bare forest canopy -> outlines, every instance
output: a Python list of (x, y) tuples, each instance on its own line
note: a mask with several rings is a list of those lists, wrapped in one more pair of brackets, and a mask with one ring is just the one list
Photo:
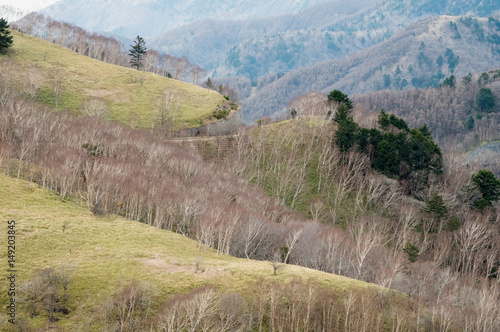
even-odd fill
[(483, 142), (498, 140), (500, 136), (499, 116), (500, 104), (500, 70), (492, 70), (478, 74), (469, 74), (462, 77), (453, 75), (447, 78), (438, 88), (420, 89), (415, 89), (404, 91), (393, 91), (389, 90), (367, 94), (361, 94), (353, 96), (354, 103), (360, 115), (367, 116), (382, 109), (390, 110), (407, 121), (410, 125), (417, 126), (427, 124), (437, 142), (446, 150), (464, 153), (473, 149)]
[(145, 131), (129, 128), (117, 123), (106, 123), (96, 117), (75, 117), (51, 112), (7, 92), (1, 100), (0, 166), (6, 174), (24, 178), (88, 208), (96, 215), (117, 214), (157, 228), (169, 230), (194, 238), (202, 245), (214, 248), (217, 253), (270, 261), (274, 264), (295, 264), (379, 284), (409, 294), (418, 304), (428, 308), (429, 316), (420, 311), (417, 318), (409, 318), (408, 325), (448, 326), (457, 330), (469, 326), (478, 331), (488, 331), (498, 325), (498, 301), (500, 294), (497, 277), (500, 247), (497, 211), (491, 208), (480, 211), (471, 206), (482, 195), (471, 179), (470, 171), (450, 156), (445, 156), (443, 173), (415, 179), (420, 199), (405, 195), (400, 184), (371, 169), (369, 155), (352, 150), (344, 154), (330, 139), (335, 129), (331, 121), (304, 118), (265, 126), (236, 135), (223, 164), (211, 165), (194, 152), (163, 140)]
[[(68, 23), (55, 20), (42, 14), (34, 13), (30, 13), (12, 25), (13, 28), (33, 36), (38, 37), (95, 59), (108, 63), (126, 67), (130, 67), (130, 58), (128, 54), (129, 51), (126, 45), (111, 36), (106, 36), (96, 33), (91, 33), (86, 31), (80, 27)], [(144, 57), (143, 69), (148, 72), (196, 84), (206, 75), (205, 71), (197, 65), (191, 62), (185, 57), (177, 57), (162, 53), (150, 48)]]
[[(333, 62), (262, 81), (248, 98), (259, 110), (263, 103), (293, 111), (293, 118), (273, 123), (262, 117), (255, 127), (240, 128), (237, 133), (202, 143), (199, 151), (165, 139), (165, 133), (108, 121), (96, 111), (81, 116), (44, 107), (36, 98), (41, 86), (35, 86), (37, 67), (13, 60), (11, 52), (2, 57), (0, 81), (0, 171), (27, 182), (28, 190), (35, 185), (100, 217), (121, 216), (153, 228), (175, 232), (197, 241), (198, 251), (209, 250), (219, 257), (232, 256), (269, 262), (269, 269), (277, 275), (284, 266), (296, 265), (380, 285), (379, 292), (361, 289), (342, 293), (299, 279), (283, 284), (269, 282), (232, 297), (213, 287), (181, 287), (184, 296), (152, 304), (158, 314), (152, 320), (147, 289), (130, 280), (111, 300), (100, 323), (124, 330), (202, 328), (273, 330), (389, 330), (494, 331), (500, 324), (500, 216), (499, 212), (500, 182), (491, 172), (465, 166), (456, 151), (443, 152), (433, 139), (451, 145), (463, 137), (463, 148), (474, 146), (471, 137), (490, 140), (497, 134), (497, 71), (457, 79), (460, 67), (473, 55), (442, 46), (439, 52), (429, 56), (429, 43), (404, 43), (406, 36), (400, 35), (391, 42), (403, 51), (412, 50), (421, 61), (418, 66), (450, 75), (433, 89), (405, 89), (355, 96), (354, 101), (336, 89), (326, 96), (323, 91), (340, 82), (341, 62)], [(106, 50), (107, 37), (90, 35), (73, 26), (34, 15), (18, 27), (60, 42), (69, 48), (100, 60), (123, 61), (123, 50), (118, 42), (108, 41), (119, 48)], [(32, 285), (51, 285), (49, 295), (40, 301), (51, 329), (63, 315), (71, 315), (63, 296), (68, 285), (63, 272), (48, 269), (32, 273)], [(434, 32), (430, 27), (452, 29), (455, 22), (461, 39), (480, 40), (480, 35), (471, 36), (471, 27), (480, 26), (486, 39), (493, 38), (498, 20), (439, 17), (414, 26), (415, 38)], [(234, 94), (232, 90), (209, 80), (205, 81), (225, 96), (196, 86), (188, 96), (204, 99), (210, 94), (229, 102)], [(404, 64), (400, 60), (386, 64), (390, 87), (395, 78), (409, 75), (413, 57)], [(374, 48), (350, 58), (346, 71), (356, 72), (356, 62), (372, 63), (369, 57), (390, 59)], [(48, 95), (57, 96), (57, 89), (70, 89), (70, 85), (53, 74)], [(24, 308), (36, 319), (36, 291)], [(173, 112), (162, 113), (159, 105), (151, 121), (169, 120)], [(226, 109), (218, 108), (209, 116), (223, 120)], [(73, 72), (81, 71), (82, 62), (75, 60), (68, 68)], [(132, 89), (144, 88), (147, 82), (127, 82)], [(352, 84), (369, 84), (371, 76), (361, 81), (350, 78)], [(38, 56), (41, 66), (51, 57), (49, 53)], [(231, 80), (248, 91), (244, 78)], [(228, 308), (245, 308), (243, 317)], [(168, 100), (162, 90), (153, 100)], [(302, 95), (306, 87), (322, 91)], [(28, 80), (20, 81), (12, 73), (22, 73)], [(434, 102), (444, 114), (432, 113)], [(120, 100), (118, 104), (129, 105), (130, 100)], [(485, 56), (495, 60), (497, 55)]]
[[(363, 282), (298, 266), (236, 258), (221, 254), (181, 235), (115, 216), (94, 216), (71, 200), (62, 200), (43, 188), (26, 187), (26, 182), (0, 174), (0, 204), (8, 208), (0, 210), (0, 217), (15, 221), (17, 238), (16, 267), (26, 272), (16, 275), (16, 325), (8, 323), (2, 312), (0, 326), (4, 332), (45, 328), (76, 331), (84, 330), (161, 331), (178, 331), (182, 330), (231, 332), (236, 331), (283, 329), (320, 330), (324, 329), (340, 331), (359, 330), (369, 325), (372, 332), (385, 331), (387, 326), (411, 326), (416, 328), (417, 303), (406, 295)], [(420, 317), (430, 320), (434, 318), (422, 311)], [(1, 295), (0, 303), (5, 304), (7, 297)], [(6, 258), (7, 254), (2, 252), (1, 257)]]

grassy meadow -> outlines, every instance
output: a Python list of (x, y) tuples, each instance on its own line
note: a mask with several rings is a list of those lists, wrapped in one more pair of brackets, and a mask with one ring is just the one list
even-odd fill
[[(212, 114), (218, 105), (224, 105), (225, 99), (218, 92), (202, 88), (198, 86), (150, 73), (101, 62), (38, 38), (12, 31), (14, 42), (13, 46), (6, 57), (14, 59), (19, 67), (13, 71), (12, 75), (17, 85), (21, 87), (33, 66), (37, 75), (42, 77), (42, 84), (35, 98), (37, 101), (55, 108), (56, 104), (54, 89), (57, 76), (62, 88), (57, 106), (57, 110), (69, 110), (78, 114), (82, 108), (85, 100), (92, 98), (101, 98), (105, 100), (109, 111), (104, 119), (111, 120), (116, 120), (142, 128), (150, 128), (155, 122), (155, 113), (153, 105), (166, 89), (175, 89), (180, 97), (180, 102), (175, 121), (175, 129), (194, 128), (212, 120)], [(174, 112), (175, 106), (170, 111)]]
[[(38, 271), (49, 268), (63, 269), (69, 273), (68, 298), (69, 314), (53, 325), (69, 330), (80, 330), (102, 306), (105, 301), (111, 298), (133, 280), (147, 282), (154, 291), (153, 311), (167, 299), (207, 284), (214, 285), (218, 291), (245, 293), (250, 291), (249, 286), (261, 280), (289, 282), (297, 276), (305, 280), (311, 279), (323, 286), (329, 287), (342, 292), (353, 288), (375, 290), (378, 286), (340, 276), (292, 265), (287, 265), (278, 270), (277, 276), (273, 276), (273, 269), (269, 262), (241, 259), (217, 254), (213, 249), (200, 247), (197, 242), (178, 234), (154, 228), (147, 225), (115, 216), (96, 217), (84, 207), (77, 206), (73, 201), (63, 201), (54, 194), (21, 180), (11, 178), (2, 174), (0, 178), (0, 218), (5, 239), (8, 231), (7, 220), (16, 220), (16, 288), (20, 289), (26, 281), (33, 279)], [(23, 319), (36, 328), (47, 327), (47, 318), (44, 312), (34, 318), (28, 318), (27, 311), (19, 296), (16, 319)], [(7, 247), (1, 253), (3, 275), (7, 275)], [(1, 331), (11, 327), (3, 311), (0, 315)], [(9, 299), (6, 291), (0, 293), (0, 303), (4, 309)], [(2, 278), (2, 290), (7, 289), (7, 278)], [(195, 262), (202, 258), (199, 268), (196, 273)]]

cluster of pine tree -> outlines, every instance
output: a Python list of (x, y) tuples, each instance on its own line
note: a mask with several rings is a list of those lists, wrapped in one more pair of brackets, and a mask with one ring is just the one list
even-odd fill
[(356, 146), (359, 151), (370, 155), (372, 168), (390, 177), (402, 179), (409, 178), (412, 173), (420, 171), (425, 174), (431, 172), (438, 174), (442, 172), (442, 156), (440, 148), (434, 141), (426, 125), (419, 128), (410, 129), (404, 120), (393, 115), (388, 115), (383, 109), (379, 115), (378, 122), (380, 129), (360, 128), (353, 118), (352, 113), (353, 106), (347, 95), (335, 90), (328, 95), (328, 101), (338, 103), (333, 119), (338, 125), (334, 141), (343, 153)]

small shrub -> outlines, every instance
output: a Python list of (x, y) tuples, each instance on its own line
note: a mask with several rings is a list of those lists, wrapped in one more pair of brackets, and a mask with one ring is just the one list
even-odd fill
[(214, 111), (212, 115), (215, 118), (219, 120), (224, 119), (226, 119), (229, 114), (230, 113), (226, 110), (222, 109), (217, 109), (219, 110)]

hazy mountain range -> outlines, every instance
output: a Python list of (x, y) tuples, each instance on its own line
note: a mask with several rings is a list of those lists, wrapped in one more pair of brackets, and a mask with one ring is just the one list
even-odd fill
[(109, 0), (62, 0), (43, 11), (54, 18), (75, 24), (88, 30), (109, 32), (131, 38), (139, 34), (145, 37), (151, 37), (180, 26), (202, 19), (235, 20), (243, 20), (268, 17), (284, 14), (296, 13), (313, 5), (328, 1), (326, 0), (295, 0), (291, 1), (273, 0), (234, 1), (224, 0), (171, 0), (167, 1), (155, 0), (138, 1), (134, 0), (123, 1)]
[(394, 0), (385, 2), (374, 0), (333, 1), (317, 0), (290, 1), (280, 0), (228, 1), (224, 0), (206, 1), (197, 0), (185, 1), (122, 1), (110, 0), (100, 1), (62, 0), (42, 11), (58, 20), (69, 22), (91, 31), (101, 31), (129, 38), (139, 35), (146, 37), (150, 46), (176, 56), (185, 56), (210, 71), (213, 77), (240, 75), (253, 79), (264, 76), (272, 72), (284, 72), (354, 53), (388, 38), (408, 24), (429, 16), (450, 14), (455, 16), (466, 15), (488, 16), (500, 9), (500, 3), (492, 0), (455, 1), (443, 0)]
[(500, 3), (473, 1), (440, 1), (421, 0), (417, 1), (390, 1), (383, 3), (372, 1), (331, 1), (312, 6), (296, 14), (284, 15), (268, 18), (239, 21), (230, 20), (222, 21), (209, 20), (199, 21), (168, 31), (148, 41), (153, 47), (177, 56), (185, 55), (191, 60), (210, 70), (215, 77), (224, 77), (238, 75), (254, 79), (273, 73), (287, 72), (291, 70), (313, 65), (319, 62), (335, 58), (340, 58), (376, 44), (391, 37), (395, 33), (411, 23), (430, 16), (450, 14), (457, 16), (465, 15), (488, 16), (500, 9)]
[[(461, 18), (450, 16), (441, 16), (414, 23), (388, 40), (347, 57), (322, 62), (310, 67), (292, 71), (282, 76), (275, 75), (273, 79), (254, 88), (251, 94), (241, 96), (245, 106), (245, 111), (248, 120), (252, 121), (263, 115), (270, 115), (287, 111), (287, 103), (295, 97), (312, 90), (322, 91), (326, 93), (334, 89), (339, 89), (348, 93), (363, 93), (387, 89), (399, 90), (412, 87), (417, 88), (437, 87), (445, 78), (453, 75), (460, 78), (471, 72), (481, 72), (500, 66), (500, 21), (494, 19)], [(247, 85), (252, 83), (247, 79)]]

